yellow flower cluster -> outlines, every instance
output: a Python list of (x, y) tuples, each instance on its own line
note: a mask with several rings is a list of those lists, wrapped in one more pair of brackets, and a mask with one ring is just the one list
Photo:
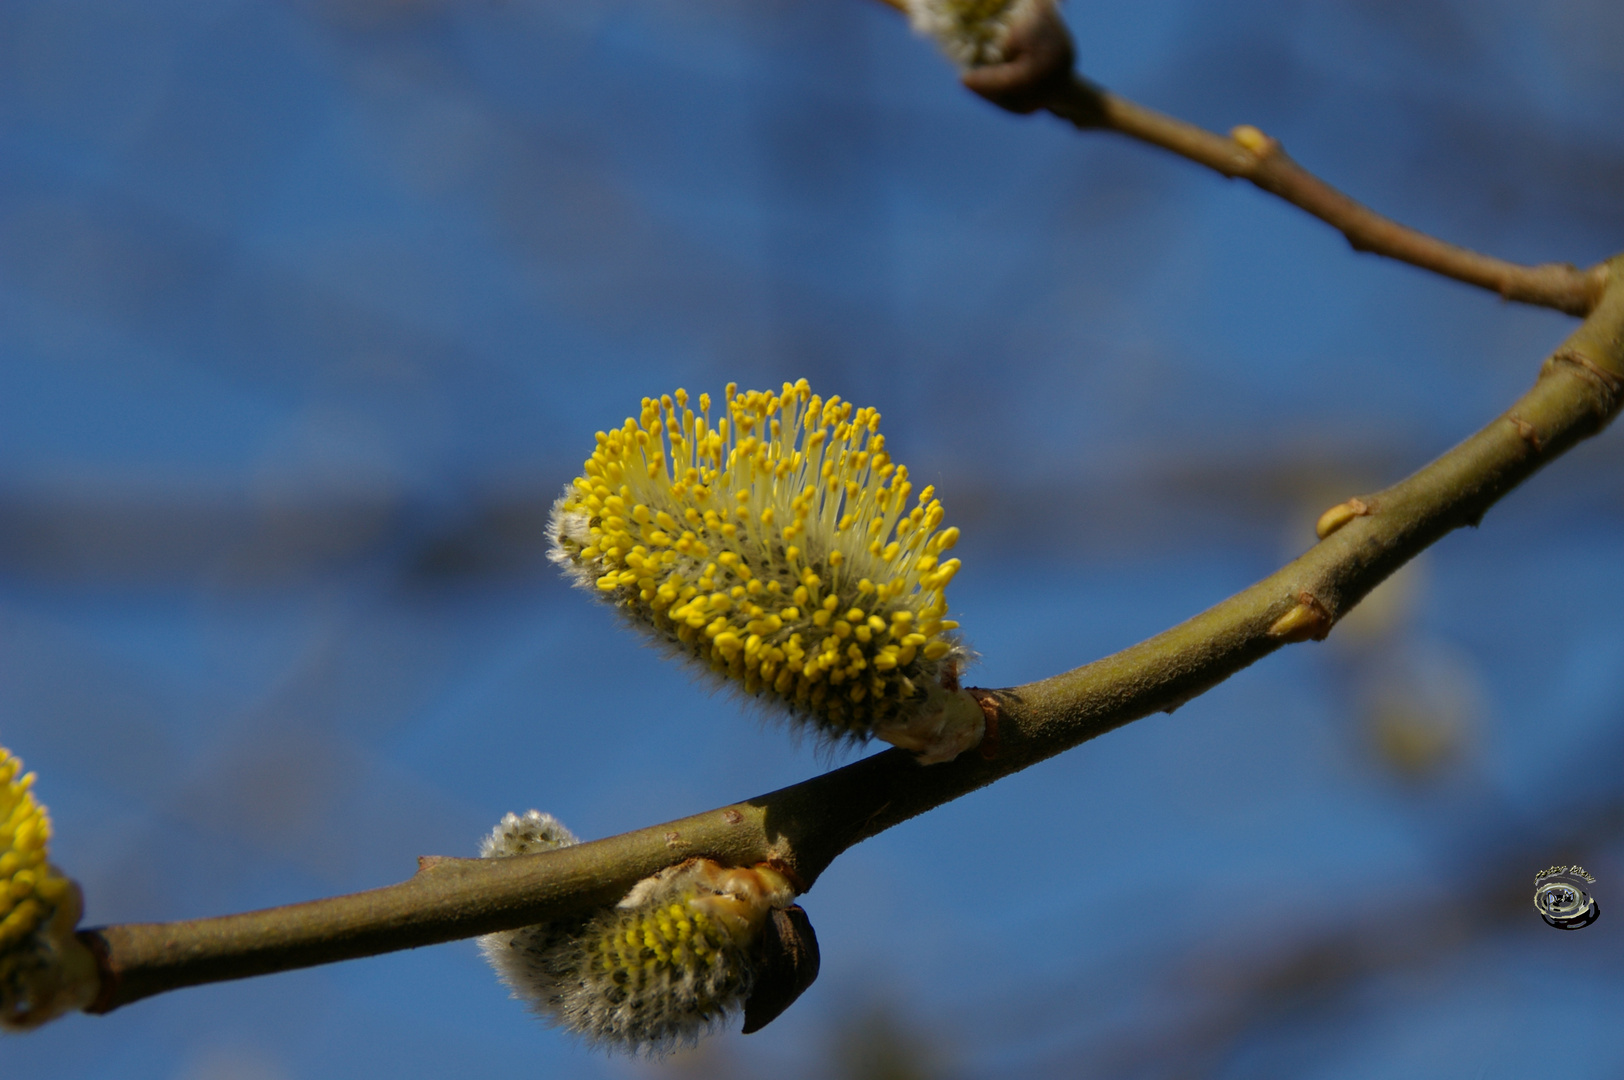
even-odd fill
[(956, 637), (943, 592), (961, 565), (945, 555), (959, 538), (957, 528), (942, 529), (943, 509), (927, 486), (910, 510), (908, 469), (891, 461), (875, 410), (819, 397), (802, 380), (775, 392), (725, 390), (726, 416), (711, 424), (709, 395), (700, 394), (697, 415), (686, 392), (644, 400), (640, 416), (598, 436), (595, 450), (554, 508), (552, 557), (582, 585), (617, 607), (642, 627), (752, 695), (773, 697), (833, 737), (877, 735), (921, 752), (923, 760), (946, 760), (981, 738), (979, 708), (956, 699), (958, 669), (968, 654)]
[(88, 1002), (96, 987), (93, 959), (72, 935), (82, 910), (78, 887), (47, 862), (47, 844), (51, 833), (50, 818), (31, 792), (35, 774), (21, 775), (22, 761), (0, 746), (0, 1028), (27, 1028)]

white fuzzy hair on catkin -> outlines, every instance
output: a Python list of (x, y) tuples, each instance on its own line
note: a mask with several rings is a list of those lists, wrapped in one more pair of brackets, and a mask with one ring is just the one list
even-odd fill
[[(730, 882), (756, 872), (731, 870), (698, 858), (666, 869), (638, 883), (617, 906), (586, 916), (481, 936), (481, 950), (506, 985), (545, 1021), (572, 1031), (597, 1047), (653, 1057), (692, 1043), (741, 1008), (754, 983), (748, 933), (740, 931), (744, 923), (725, 913), (732, 908), (764, 909), (764, 905), (788, 903), (788, 894), (734, 889)], [(509, 813), (482, 844), (481, 857), (498, 858), (557, 849), (577, 843), (575, 836), (552, 816), (532, 810), (522, 816)]]

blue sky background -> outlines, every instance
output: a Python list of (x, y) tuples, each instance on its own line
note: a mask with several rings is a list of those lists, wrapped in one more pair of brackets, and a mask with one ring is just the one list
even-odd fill
[[(1253, 189), (1120, 139), (999, 113), (958, 87), (950, 68), (891, 11), (867, 0), (562, 2), (13, 0), (0, 7), (0, 741), (25, 758), (56, 821), (55, 860), (85, 884), (89, 923), (217, 915), (401, 880), (421, 853), (468, 854), (504, 811), (541, 807), (591, 838), (678, 817), (805, 778), (829, 761), (689, 680), (557, 579), (542, 559), (544, 511), (593, 445), (647, 394), (794, 380), (880, 409), (894, 454), (941, 491), (965, 561), (950, 597), (981, 660), (970, 681), (1005, 686), (1090, 661), (1197, 612), (1307, 548), (1320, 509), (1409, 472), (1507, 407), (1572, 321), (1350, 251), (1335, 232)], [(885, 834), (843, 856), (804, 900), (823, 944), (821, 981), (765, 1033), (721, 1036), (661, 1065), (601, 1057), (529, 1019), (465, 943), (178, 993), (0, 1042), (0, 1076), (177, 1080), (486, 1076), (1111, 1077), (1609, 1077), (1624, 1069), (1624, 804), (1616, 781), (1624, 762), (1624, 475), (1613, 432), (1578, 449), (1374, 597), (1326, 642), (1281, 652), (1171, 715), (1154, 716)], [(1514, 260), (1592, 262), (1624, 248), (1624, 10), (1611, 0), (1151, 0), (1133, 5), (1071, 2), (1083, 71), (1133, 98), (1219, 130), (1253, 122), (1329, 181), (1403, 221)], [(1597, 875), (1603, 919), (1579, 934), (1548, 930), (1529, 907), (1535, 869), (1579, 859)]]

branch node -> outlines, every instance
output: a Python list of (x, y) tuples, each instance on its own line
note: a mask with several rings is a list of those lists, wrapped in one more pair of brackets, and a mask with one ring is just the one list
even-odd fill
[(1280, 149), (1280, 142), (1251, 124), (1242, 124), (1233, 128), (1230, 133), (1231, 139), (1245, 150), (1259, 163), (1275, 155)]
[(967, 692), (977, 701), (985, 718), (985, 731), (979, 747), (979, 754), (985, 760), (993, 760), (998, 754), (998, 738), (1000, 711), (1000, 705), (995, 692), (980, 688), (967, 688)]
[(1270, 626), (1267, 635), (1288, 643), (1309, 640), (1323, 640), (1330, 631), (1333, 620), (1322, 602), (1309, 591), (1298, 592), (1298, 603)]
[(1372, 511), (1372, 507), (1360, 498), (1351, 498), (1325, 511), (1318, 520), (1315, 527), (1316, 536), (1322, 540), (1338, 530), (1357, 517), (1369, 515)]
[(1624, 393), (1624, 379), (1600, 365), (1575, 348), (1568, 346), (1558, 350), (1550, 356), (1542, 367), (1541, 376), (1552, 373), (1561, 365), (1569, 365), (1582, 377), (1593, 384), (1601, 394), (1595, 411), (1604, 416), (1611, 416), (1618, 406), (1620, 393)]
[(764, 866), (784, 876), (797, 896), (804, 894), (809, 888), (791, 864), (780, 858), (774, 857), (763, 860), (756, 865), (759, 867)]
[(76, 934), (77, 939), (93, 956), (100, 979), (100, 988), (97, 996), (81, 1010), (88, 1014), (101, 1015), (110, 1012), (118, 1006), (121, 979), (108, 942), (100, 932), (93, 930), (80, 930)]
[(1535, 454), (1541, 451), (1543, 445), (1542, 440), (1536, 427), (1528, 421), (1513, 413), (1508, 413), (1504, 415), (1517, 429), (1519, 437), (1528, 445)]

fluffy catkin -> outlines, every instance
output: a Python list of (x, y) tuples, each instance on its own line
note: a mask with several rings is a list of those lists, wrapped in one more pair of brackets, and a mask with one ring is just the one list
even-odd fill
[(709, 395), (699, 395), (697, 415), (686, 392), (643, 400), (641, 414), (598, 436), (596, 449), (553, 508), (551, 557), (580, 586), (616, 608), (632, 625), (748, 696), (774, 703), (832, 740), (878, 737), (915, 752), (923, 763), (946, 761), (979, 742), (985, 726), (981, 708), (957, 683), (967, 657), (943, 593), (959, 569), (959, 560), (944, 557), (959, 539), (957, 528), (941, 528), (944, 512), (932, 486), (914, 494), (906, 467), (891, 462), (877, 411), (814, 395), (803, 379), (776, 392), (725, 390), (725, 415), (712, 426)]
[[(691, 1042), (742, 1008), (754, 982), (754, 945), (768, 914), (791, 903), (794, 891), (783, 876), (767, 868), (728, 868), (708, 859), (692, 859), (640, 881), (615, 907), (580, 918), (482, 936), (481, 948), (504, 982), (541, 1017), (609, 1050), (657, 1055)], [(481, 857), (503, 857), (570, 846), (577, 839), (551, 816), (532, 810), (522, 816), (508, 814), (482, 845)]]
[(1011, 28), (1024, 18), (1040, 3), (1048, 3), (1052, 0), (908, 0), (906, 5), (910, 20), (916, 31), (935, 40), (943, 51), (963, 70), (1005, 61), (1005, 44)]

